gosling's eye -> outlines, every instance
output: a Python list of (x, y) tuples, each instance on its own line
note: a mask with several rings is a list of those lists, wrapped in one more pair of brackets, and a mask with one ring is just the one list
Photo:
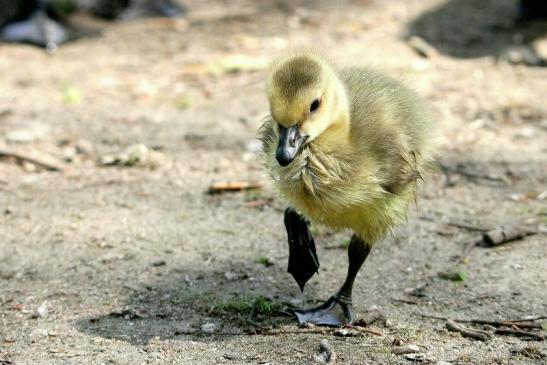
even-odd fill
[(313, 113), (318, 110), (321, 104), (321, 100), (320, 99), (316, 99), (311, 103), (310, 108), (310, 112)]

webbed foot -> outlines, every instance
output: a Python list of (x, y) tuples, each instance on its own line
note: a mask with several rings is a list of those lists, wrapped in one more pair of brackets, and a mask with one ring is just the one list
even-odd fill
[(309, 224), (306, 219), (291, 208), (287, 208), (284, 215), (284, 221), (288, 236), (289, 253), (288, 270), (292, 275), (302, 291), (306, 282), (319, 270), (319, 264), (314, 241), (308, 226)]
[(350, 324), (353, 322), (353, 314), (351, 301), (346, 301), (336, 296), (332, 296), (323, 304), (314, 308), (303, 310), (295, 310), (293, 311), (297, 318), (301, 326), (311, 323), (315, 325), (324, 326), (338, 327)]

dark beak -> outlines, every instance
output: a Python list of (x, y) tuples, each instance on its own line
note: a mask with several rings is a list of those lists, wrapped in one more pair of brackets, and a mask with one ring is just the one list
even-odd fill
[(298, 124), (296, 124), (288, 128), (286, 128), (280, 125), (279, 128), (280, 128), (279, 143), (276, 150), (276, 158), (281, 166), (286, 166), (290, 164), (294, 159), (298, 153), (302, 144), (306, 140), (300, 134)]

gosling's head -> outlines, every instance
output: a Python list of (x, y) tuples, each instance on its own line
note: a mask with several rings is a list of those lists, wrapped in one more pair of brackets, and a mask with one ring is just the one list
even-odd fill
[(331, 126), (339, 121), (340, 109), (347, 109), (347, 103), (343, 86), (329, 65), (318, 57), (311, 54), (296, 54), (281, 59), (273, 63), (270, 69), (266, 87), (273, 121), (277, 126), (279, 133), (279, 141), (276, 151), (276, 158), (280, 165), (286, 166), (292, 162), (301, 150), (303, 145), (316, 139)]

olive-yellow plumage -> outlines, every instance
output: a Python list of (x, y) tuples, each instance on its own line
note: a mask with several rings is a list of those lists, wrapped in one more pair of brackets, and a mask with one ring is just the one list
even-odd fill
[[(414, 198), (416, 180), (431, 158), (432, 145), (430, 120), (423, 103), (416, 94), (394, 79), (367, 68), (348, 68), (336, 70), (316, 55), (308, 53), (297, 53), (278, 60), (271, 67), (267, 85), (267, 92), (271, 107), (271, 118), (260, 128), (266, 166), (280, 192), (295, 209), (314, 222), (322, 223), (334, 228), (350, 228), (368, 244), (373, 244), (385, 235), (392, 227), (406, 216), (407, 206)], [(315, 138), (304, 145), (300, 153), (289, 166), (281, 167), (274, 158), (278, 137), (276, 124), (298, 122), (302, 127), (313, 131), (316, 124), (327, 124)], [(307, 107), (315, 95), (323, 95), (321, 109), (317, 112), (327, 114), (326, 121), (307, 118)], [(287, 92), (286, 86), (279, 82), (279, 72), (293, 79), (295, 91)], [(300, 79), (313, 79), (310, 83), (299, 84)]]
[[(351, 290), (357, 272), (369, 253), (371, 246), (385, 236), (398, 223), (405, 219), (409, 205), (415, 198), (416, 182), (430, 162), (433, 150), (432, 125), (424, 103), (414, 92), (390, 77), (364, 67), (336, 68), (314, 53), (299, 52), (284, 56), (272, 63), (268, 75), (266, 89), (271, 111), (271, 115), (260, 129), (265, 165), (281, 195), (286, 199), (290, 206), (285, 215), (290, 247), (311, 240), (310, 232), (298, 234), (298, 222), (309, 220), (337, 229), (350, 228), (354, 233), (348, 252), (350, 262), (347, 278), (340, 291), (321, 307), (296, 313), (301, 323), (308, 322), (331, 325), (351, 322)], [(344, 310), (343, 320), (331, 313), (338, 304)], [(304, 273), (300, 280), (295, 276), (302, 289), (310, 274)], [(299, 254), (298, 260), (309, 260), (305, 254)]]

